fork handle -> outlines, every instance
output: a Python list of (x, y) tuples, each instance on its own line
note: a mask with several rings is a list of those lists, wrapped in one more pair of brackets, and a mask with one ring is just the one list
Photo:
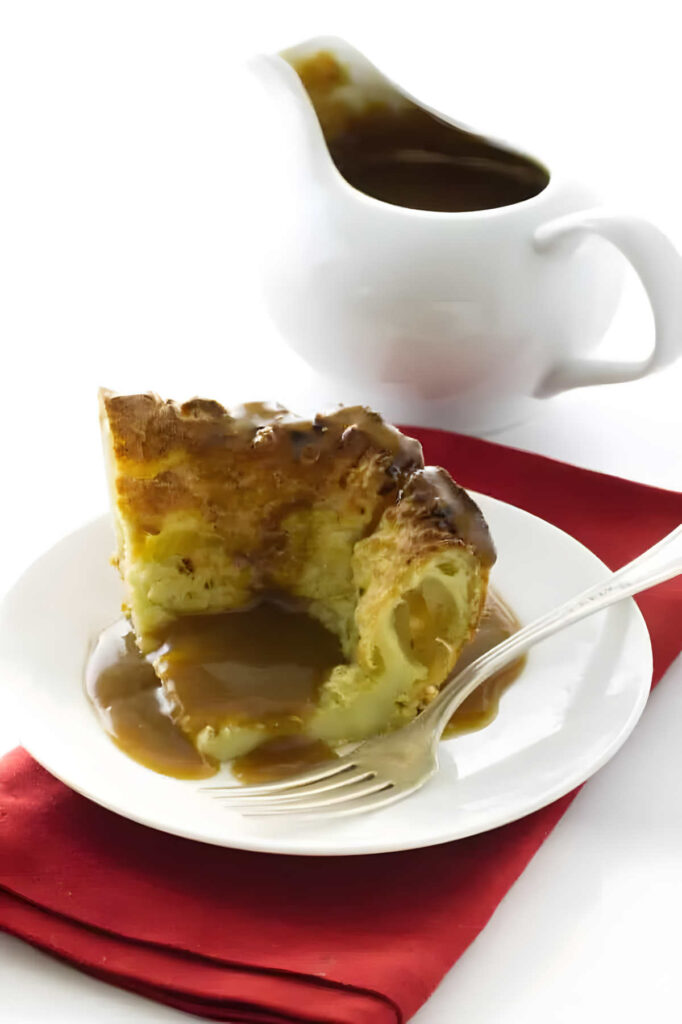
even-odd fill
[(655, 545), (611, 575), (608, 579), (589, 588), (557, 608), (535, 620), (483, 655), (458, 674), (456, 668), (435, 699), (415, 721), (421, 720), (426, 728), (434, 730), (437, 740), (453, 713), (482, 682), (517, 658), (535, 644), (572, 624), (621, 600), (672, 578), (682, 573), (682, 524)]

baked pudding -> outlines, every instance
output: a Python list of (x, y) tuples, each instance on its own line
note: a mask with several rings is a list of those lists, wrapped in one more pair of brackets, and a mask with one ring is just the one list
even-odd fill
[(221, 761), (240, 756), (275, 737), (298, 736), (334, 747), (404, 725), (433, 698), (480, 622), (495, 551), (483, 516), (471, 497), (442, 469), (424, 466), (421, 446), (366, 408), (341, 408), (306, 422), (282, 408), (253, 403), (231, 412), (214, 400), (194, 399), (180, 405), (151, 394), (121, 395), (100, 392), (101, 418), (117, 541), (115, 561), (125, 586), (125, 608), (138, 648), (159, 679), (167, 712), (204, 758)]

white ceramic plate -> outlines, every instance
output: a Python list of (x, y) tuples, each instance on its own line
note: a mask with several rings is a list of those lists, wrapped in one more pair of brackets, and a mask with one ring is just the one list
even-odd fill
[[(634, 727), (645, 705), (653, 671), (648, 629), (631, 599), (573, 626), (531, 650), (526, 670), (502, 697), (498, 718), (483, 730), (442, 743), (441, 770), (419, 793), (382, 811), (339, 820), (263, 819), (244, 818), (199, 790), (202, 783), (170, 779), (138, 765), (117, 749), (101, 728), (85, 696), (82, 680), (87, 650), (100, 630), (119, 616), (121, 586), (108, 561), (114, 541), (108, 520), (102, 517), (69, 536), (34, 563), (6, 598), (0, 614), (0, 682), (3, 706), (13, 708), (23, 745), (44, 767), (75, 790), (115, 812), (152, 827), (208, 843), (253, 850), (306, 855), (362, 854), (394, 851), (437, 844), (500, 826), (550, 803), (583, 782), (615, 753)], [(536, 517), (493, 499), (477, 495), (498, 547), (498, 561), (493, 571), (493, 584), (524, 623), (608, 575), (605, 566), (577, 541)], [(224, 768), (225, 782), (234, 781)]]

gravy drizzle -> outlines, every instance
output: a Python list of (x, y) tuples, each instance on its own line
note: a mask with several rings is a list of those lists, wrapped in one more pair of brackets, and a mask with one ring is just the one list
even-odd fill
[[(292, 733), (315, 704), (317, 692), (332, 667), (344, 661), (337, 637), (293, 604), (272, 600), (241, 611), (217, 615), (186, 616), (175, 621), (160, 638), (160, 646), (154, 656), (163, 687), (149, 659), (140, 655), (128, 623), (123, 619), (101, 633), (86, 667), (86, 691), (104, 728), (118, 747), (134, 760), (162, 774), (184, 779), (202, 779), (216, 774), (220, 763), (199, 753), (191, 739), (207, 724), (216, 726), (228, 720), (245, 723), (254, 718), (264, 722), (268, 741), (232, 762), (233, 773), (244, 783), (264, 782), (288, 776), (336, 755), (325, 743)], [(444, 735), (448, 737), (484, 728), (496, 717), (501, 695), (524, 668), (523, 657), (479, 687), (454, 714)], [(520, 627), (511, 610), (497, 597), (491, 594), (477, 636), (463, 651), (458, 664), (462, 668)]]

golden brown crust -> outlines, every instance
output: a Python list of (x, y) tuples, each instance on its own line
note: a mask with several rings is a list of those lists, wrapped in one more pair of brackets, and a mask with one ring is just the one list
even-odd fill
[(143, 530), (153, 535), (160, 527), (162, 518), (170, 512), (196, 509), (220, 531), (231, 528), (227, 496), (233, 497), (236, 486), (249, 495), (249, 506), (260, 509), (264, 548), (273, 549), (280, 522), (295, 509), (324, 499), (325, 494), (341, 495), (353, 475), (359, 501), (375, 503), (368, 520), (368, 533), (385, 509), (404, 500), (419, 510), (437, 532), (445, 530), (476, 550), (484, 565), (492, 565), (495, 555), (486, 524), (476, 505), (444, 470), (425, 469), (420, 444), (388, 424), (376, 413), (363, 407), (341, 408), (311, 421), (298, 418), (285, 409), (254, 402), (230, 412), (217, 401), (195, 398), (181, 405), (152, 394), (118, 395), (102, 390), (101, 399), (117, 464), (116, 487), (119, 501), (138, 519)]
[[(475, 551), (484, 569), (489, 570), (496, 560), (496, 551), (485, 520), (479, 508), (467, 492), (453, 481), (444, 469), (436, 467), (426, 467), (411, 473), (401, 492), (395, 514), (407, 513), (423, 518), (432, 535), (434, 546), (457, 537)], [(422, 530), (422, 547), (427, 542)]]
[(194, 398), (180, 405), (173, 401), (164, 401), (152, 393), (133, 395), (116, 395), (103, 389), (100, 396), (109, 421), (117, 458), (142, 462), (159, 460), (179, 450), (195, 454), (210, 453), (220, 445), (229, 450), (266, 444), (280, 446), (280, 457), (287, 457), (281, 446), (288, 440), (291, 456), (295, 461), (334, 449), (340, 450), (350, 445), (375, 448), (393, 456), (396, 468), (407, 470), (423, 464), (420, 445), (383, 421), (378, 414), (362, 407), (342, 408), (328, 415), (319, 415), (311, 422), (295, 416), (282, 407), (253, 402), (231, 412), (216, 401)]

